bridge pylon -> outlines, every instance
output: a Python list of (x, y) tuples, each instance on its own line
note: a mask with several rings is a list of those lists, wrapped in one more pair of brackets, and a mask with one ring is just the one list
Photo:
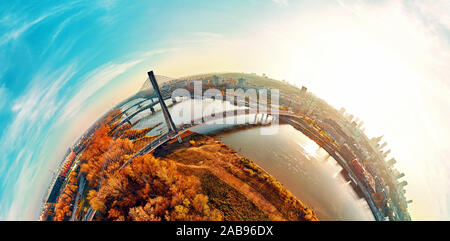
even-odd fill
[[(168, 129), (169, 133), (175, 134), (175, 135), (179, 133), (175, 125), (168, 109), (165, 103), (158, 84), (154, 75), (153, 71), (149, 71), (151, 72), (148, 72), (149, 79), (151, 83), (158, 98)], [(178, 142), (181, 143), (182, 142), (181, 138), (177, 135)]]

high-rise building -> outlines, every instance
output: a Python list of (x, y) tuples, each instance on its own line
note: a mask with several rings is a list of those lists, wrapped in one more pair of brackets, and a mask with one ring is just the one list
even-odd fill
[(361, 128), (364, 123), (363, 121), (360, 121), (357, 127), (357, 128)]
[(217, 85), (215, 86), (219, 85), (219, 77), (217, 75), (213, 75), (213, 85)]
[(403, 181), (401, 182), (397, 185), (401, 188), (407, 185), (409, 183), (407, 181)]
[(352, 122), (354, 118), (354, 115), (352, 114), (351, 113), (348, 117), (350, 122)]
[(396, 177), (394, 178), (399, 179), (405, 176), (405, 174), (403, 173), (399, 173), (394, 176)]
[(308, 89), (304, 86), (302, 86), (300, 93), (301, 96), (304, 96), (306, 94), (307, 90)]
[(397, 161), (393, 158), (391, 158), (391, 159), (387, 161), (387, 165), (390, 167), (392, 167), (396, 162)]
[(378, 136), (380, 137), (375, 137), (371, 139), (372, 143), (375, 145), (377, 145), (381, 140), (383, 136)]
[(245, 79), (241, 77), (241, 78), (238, 79), (238, 85), (239, 87), (243, 87), (246, 82), (246, 79)]

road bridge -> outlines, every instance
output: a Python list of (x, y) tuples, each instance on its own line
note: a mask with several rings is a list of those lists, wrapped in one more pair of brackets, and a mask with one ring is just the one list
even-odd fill
[[(123, 164), (119, 169), (120, 171), (131, 163), (135, 157), (149, 153), (173, 139), (176, 138), (181, 142), (180, 136), (191, 129), (209, 122), (229, 117), (236, 117), (242, 115), (256, 114), (253, 123), (258, 123), (258, 117), (261, 117), (260, 123), (267, 123), (270, 115), (273, 118), (283, 118), (289, 120), (293, 120), (294, 126), (303, 133), (311, 132), (306, 125), (302, 125), (302, 121), (300, 117), (291, 112), (283, 110), (279, 110), (277, 105), (276, 112), (272, 113), (272, 109), (267, 108), (267, 103), (250, 101), (240, 101), (233, 98), (232, 105), (244, 106), (248, 109), (240, 110), (237, 109), (225, 111), (221, 113), (216, 113), (212, 116), (201, 117), (188, 123), (181, 124), (176, 126), (171, 118), (170, 113), (164, 101), (171, 98), (166, 90), (165, 95), (161, 94), (159, 87), (153, 75), (152, 71), (148, 72), (149, 78), (155, 90), (151, 96), (153, 102), (140, 108), (132, 114), (128, 116), (112, 129), (110, 133), (114, 133), (117, 128), (126, 123), (131, 124), (131, 119), (144, 110), (150, 109), (154, 112), (153, 108), (156, 104), (160, 104), (168, 128), (169, 129), (150, 143), (145, 146)], [(320, 146), (324, 148), (348, 173), (352, 175), (355, 183), (363, 192), (366, 200), (376, 220), (383, 220), (383, 217), (377, 207), (373, 198), (360, 181), (356, 177), (352, 169), (338, 153), (335, 147), (329, 143), (323, 141)], [(146, 99), (136, 103), (124, 110), (121, 114), (127, 113), (133, 107), (140, 105), (150, 99)], [(91, 220), (95, 214), (94, 210), (89, 209), (88, 213), (85, 215), (84, 219)], [(204, 98), (201, 96), (196, 96), (191, 94), (191, 98)], [(159, 101), (153, 101), (155, 94)], [(248, 125), (250, 122), (246, 122)]]
[[(182, 124), (177, 126), (177, 133), (169, 131), (162, 134), (157, 138), (137, 152), (137, 153), (130, 158), (120, 167), (119, 171), (131, 163), (136, 156), (143, 155), (150, 152), (154, 150), (160, 146), (175, 138), (179, 138), (184, 133), (195, 127), (214, 121), (228, 117), (236, 117), (242, 115), (249, 115), (251, 111), (247, 109), (244, 113), (240, 110), (231, 110), (220, 113), (216, 113), (214, 116), (202, 117), (194, 120), (189, 123)], [(261, 124), (267, 123), (270, 113), (266, 112), (255, 112), (255, 119), (257, 122), (259, 116), (261, 116)], [(285, 113), (281, 113), (282, 115)], [(249, 124), (248, 122), (245, 124)]]

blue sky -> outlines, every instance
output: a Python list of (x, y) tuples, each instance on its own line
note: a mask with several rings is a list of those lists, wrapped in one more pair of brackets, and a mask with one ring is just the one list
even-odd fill
[[(128, 1), (103, 0), (105, 1), (44, 1), (34, 2), (2, 1), (0, 5), (0, 101), (0, 124), (5, 127), (0, 130), (1, 138), (1, 150), (5, 157), (0, 163), (0, 219), (31, 219), (36, 218), (39, 203), (50, 177), (50, 170), (54, 170), (62, 155), (72, 141), (102, 113), (122, 99), (136, 91), (144, 78), (137, 77), (131, 88), (117, 95), (118, 90), (111, 91), (111, 86), (117, 86), (118, 81), (126, 85), (127, 78), (134, 77), (136, 73), (145, 74), (147, 69), (165, 53), (173, 51), (179, 46), (188, 46), (194, 43), (188, 37), (197, 36), (204, 38), (214, 37), (210, 30), (218, 30), (222, 33), (233, 30), (241, 23), (245, 13), (256, 8), (264, 12), (269, 10), (270, 6), (265, 4), (261, 5), (254, 1), (241, 8), (235, 8), (237, 1), (232, 4), (217, 1), (213, 4), (208, 1)], [(98, 98), (108, 98), (102, 102)]]
[(368, 133), (372, 136), (383, 134), (408, 181), (407, 196), (415, 201), (411, 208), (414, 219), (450, 219), (449, 143), (446, 139), (450, 133), (448, 112), (450, 105), (449, 71), (450, 47), (450, 7), (447, 1), (359, 1), (349, 0), (327, 1), (253, 0), (245, 1), (134, 1), (104, 0), (100, 1), (1, 1), (0, 6), (0, 126), (0, 151), (3, 155), (0, 165), (0, 220), (37, 219), (40, 202), (50, 180), (51, 174), (70, 144), (103, 113), (138, 89), (145, 78), (145, 72), (152, 68), (159, 74), (175, 77), (204, 72), (231, 71), (265, 73), (273, 77), (309, 87), (312, 91), (339, 109), (342, 105), (365, 121)]

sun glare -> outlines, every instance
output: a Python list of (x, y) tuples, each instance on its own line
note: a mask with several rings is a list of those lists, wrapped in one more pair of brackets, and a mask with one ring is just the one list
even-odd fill
[(312, 140), (308, 140), (305, 145), (301, 145), (302, 149), (303, 148), (307, 155), (311, 156), (315, 156), (317, 151), (318, 151), (320, 147), (313, 141)]

